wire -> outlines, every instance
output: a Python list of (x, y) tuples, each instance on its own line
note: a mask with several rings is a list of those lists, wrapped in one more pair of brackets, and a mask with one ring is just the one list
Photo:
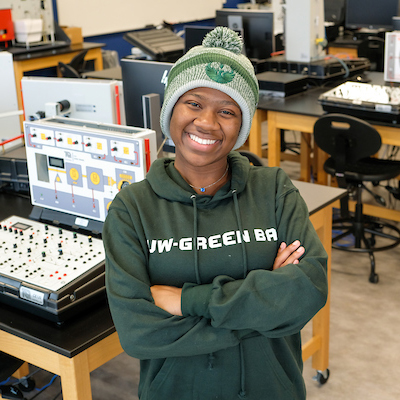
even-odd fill
[[(59, 375), (53, 375), (49, 383), (40, 388), (36, 388), (37, 393), (28, 400), (32, 400), (39, 396), (45, 390), (53, 384), (55, 380), (58, 376)], [(57, 394), (57, 396), (52, 400), (55, 400), (61, 393), (61, 392)]]
[(8, 377), (7, 379), (1, 382), (0, 381), (0, 386), (2, 386), (6, 384), (10, 381), (11, 377)]
[(40, 391), (38, 392), (42, 391), (50, 386), (51, 386), (51, 385), (58, 376), (59, 375), (53, 375), (53, 376), (48, 384), (47, 384), (40, 388), (36, 388), (35, 390)]
[(329, 55), (325, 58), (331, 58), (337, 60), (343, 67), (345, 71), (345, 74), (342, 76), (345, 78), (349, 77), (350, 72), (349, 68), (345, 62), (340, 58), (333, 55)]
[(157, 151), (157, 156), (159, 155), (162, 150), (164, 145), (166, 142), (168, 138), (166, 137), (165, 137), (162, 143)]

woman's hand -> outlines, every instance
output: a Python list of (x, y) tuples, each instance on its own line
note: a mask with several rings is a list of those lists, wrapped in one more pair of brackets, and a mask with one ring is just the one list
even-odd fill
[(292, 244), (288, 245), (284, 242), (282, 242), (278, 250), (278, 252), (273, 265), (273, 271), (288, 264), (299, 264), (299, 258), (303, 255), (305, 251), (304, 247), (300, 246), (300, 241), (296, 240)]
[(175, 287), (163, 285), (155, 285), (150, 287), (151, 293), (156, 305), (169, 313), (173, 315), (182, 316), (181, 305), (181, 297), (182, 289)]

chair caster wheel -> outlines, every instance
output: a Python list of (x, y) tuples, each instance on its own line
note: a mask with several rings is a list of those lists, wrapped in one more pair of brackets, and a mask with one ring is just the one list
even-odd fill
[(369, 282), (373, 283), (375, 284), (379, 282), (379, 275), (377, 274), (371, 274), (369, 278)]
[(315, 380), (321, 385), (325, 384), (328, 381), (330, 373), (329, 369), (326, 369), (325, 374), (321, 371), (317, 371), (317, 375), (313, 377), (313, 380)]
[(26, 379), (25, 379), (17, 385), (22, 392), (29, 392), (33, 390), (36, 386), (35, 382), (32, 378), (28, 378)]

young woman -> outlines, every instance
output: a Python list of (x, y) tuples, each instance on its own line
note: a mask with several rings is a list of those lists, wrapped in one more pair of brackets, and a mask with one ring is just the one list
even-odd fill
[(236, 151), (247, 139), (258, 98), (258, 85), (251, 62), (241, 54), (242, 39), (227, 28), (218, 27), (205, 38), (202, 45), (192, 49), (178, 61), (170, 71), (161, 116), (161, 125), (165, 135), (172, 138), (176, 146), (176, 158), (160, 159), (153, 163), (146, 179), (122, 189), (111, 205), (103, 232), (106, 255), (106, 282), (110, 308), (121, 343), (126, 353), (141, 360), (139, 398), (160, 400), (261, 399), (284, 400), (305, 399), (302, 365), (300, 330), (325, 303), (327, 295), (326, 266), (327, 256), (309, 220), (307, 207), (286, 174), (280, 168), (254, 167)]

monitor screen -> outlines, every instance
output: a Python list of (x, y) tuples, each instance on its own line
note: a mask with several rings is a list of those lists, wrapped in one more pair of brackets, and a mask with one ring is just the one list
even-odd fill
[(325, 21), (327, 22), (331, 22), (337, 25), (339, 25), (343, 24), (345, 17), (345, 0), (324, 0), (324, 5)]
[[(201, 45), (203, 40), (207, 33), (215, 29), (215, 26), (206, 26), (188, 25), (184, 27), (185, 32), (184, 36), (185, 44), (185, 53), (190, 49), (195, 46)], [(243, 29), (234, 29), (237, 34), (243, 37)], [(242, 51), (245, 55), (245, 48), (243, 47)]]
[(235, 30), (243, 30), (243, 36), (246, 55), (251, 59), (268, 59), (274, 51), (275, 47), (274, 28), (274, 20), (273, 13), (265, 10), (255, 9), (231, 9), (227, 8), (216, 11), (216, 26), (226, 26)]
[(346, 0), (346, 16), (345, 25), (347, 29), (356, 29), (365, 28), (373, 30), (392, 30), (392, 17), (398, 15), (399, 0)]
[[(145, 127), (156, 130), (157, 148), (163, 143), (164, 138), (161, 131), (159, 120), (160, 107), (164, 99), (164, 92), (168, 74), (171, 68), (175, 64), (168, 62), (161, 62), (135, 59), (128, 56), (121, 59), (122, 83), (123, 83), (126, 120), (126, 125), (137, 127)], [(169, 138), (163, 146), (164, 151), (174, 152), (174, 146)], [(159, 95), (159, 103), (156, 101), (144, 100), (144, 96), (151, 94)]]
[(184, 48), (185, 53), (191, 48), (198, 45), (202, 45), (201, 44), (206, 34), (208, 33), (216, 27), (208, 26), (202, 26), (188, 25), (184, 27), (185, 33), (184, 37), (185, 43), (185, 50)]
[(132, 58), (126, 57), (121, 59), (122, 80), (123, 84), (126, 116), (126, 122), (128, 126), (144, 127), (144, 118), (142, 102), (142, 96), (154, 93), (159, 94), (161, 106), (163, 101), (166, 80), (173, 63), (169, 63), (143, 60), (139, 60)]

